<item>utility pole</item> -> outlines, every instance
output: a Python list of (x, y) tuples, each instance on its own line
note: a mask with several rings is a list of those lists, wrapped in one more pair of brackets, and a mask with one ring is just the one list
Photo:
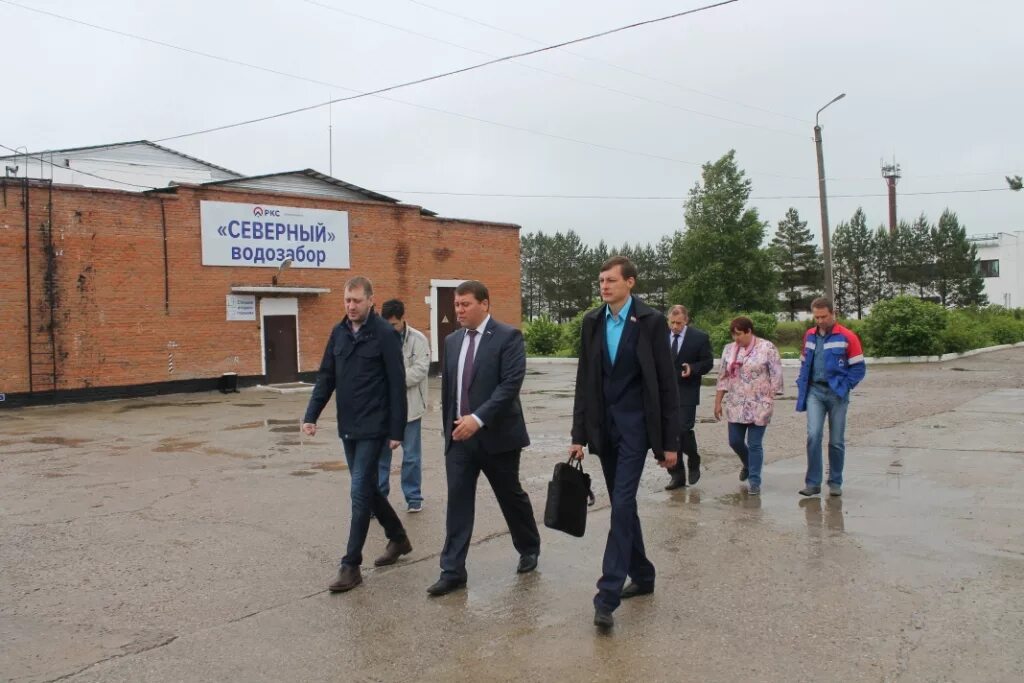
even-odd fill
[(814, 138), (816, 149), (819, 186), (819, 192), (824, 270), (824, 295), (834, 303), (834, 291), (832, 271), (832, 263), (830, 241), (830, 228), (828, 214), (826, 184), (823, 156), (821, 128), (818, 121), (819, 114), (827, 107), (845, 97), (845, 93), (841, 93), (830, 101), (816, 112), (814, 131)]

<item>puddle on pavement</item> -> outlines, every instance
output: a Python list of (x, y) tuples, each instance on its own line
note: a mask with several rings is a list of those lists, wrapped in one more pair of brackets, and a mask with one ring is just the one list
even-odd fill
[(8, 451), (4, 451), (0, 454), (5, 455), (14, 455), (37, 454), (53, 452), (59, 450), (55, 448), (41, 448), (39, 449), (28, 449)]
[(752, 496), (744, 491), (715, 497), (717, 502), (724, 505), (729, 505), (745, 509), (759, 509), (761, 506), (761, 495)]
[(219, 403), (215, 401), (196, 401), (194, 402), (179, 403), (171, 402), (159, 402), (137, 403), (130, 404), (120, 407), (117, 412), (122, 413), (137, 410), (162, 407), (188, 407), (209, 405)]
[(71, 476), (79, 476), (73, 474), (58, 472), (44, 472), (41, 476), (45, 478), (59, 478)]
[(307, 470), (300, 470), (296, 471), (290, 472), (290, 475), (295, 476), (313, 476), (319, 473)]
[(260, 403), (232, 403), (233, 406), (251, 408), (262, 407), (266, 404)]
[(299, 433), (302, 427), (298, 424), (293, 425), (274, 427), (270, 428), (269, 432), (278, 433)]
[(231, 431), (251, 429), (258, 428), (264, 426), (264, 421), (251, 421), (253, 422), (248, 422), (229, 426), (224, 429), (224, 431)]
[(843, 514), (843, 505), (841, 497), (829, 497), (822, 505), (822, 499), (816, 496), (800, 500), (798, 504), (805, 514), (805, 520), (809, 528), (815, 528), (824, 527), (830, 530), (841, 532), (845, 531), (845, 522)]
[(163, 453), (182, 452), (190, 451), (202, 446), (207, 442), (197, 441), (187, 441), (175, 438), (161, 440), (160, 445), (152, 450), (155, 452)]
[(225, 455), (229, 457), (243, 459), (249, 459), (255, 456), (245, 453), (241, 453), (227, 450), (219, 447), (208, 446), (201, 449), (204, 454), (211, 455)]
[(73, 447), (80, 447), (83, 443), (88, 443), (92, 440), (86, 439), (78, 439), (62, 437), (35, 437), (29, 440), (30, 443), (42, 445), (55, 445)]
[(345, 461), (327, 461), (325, 462), (315, 463), (311, 465), (311, 469), (317, 469), (323, 471), (340, 471), (348, 469)]

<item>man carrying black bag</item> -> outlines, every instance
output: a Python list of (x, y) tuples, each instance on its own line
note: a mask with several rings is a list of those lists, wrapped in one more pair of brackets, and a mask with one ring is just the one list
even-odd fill
[[(611, 502), (611, 523), (596, 597), (594, 624), (604, 629), (613, 627), (613, 613), (623, 599), (654, 592), (655, 568), (646, 556), (638, 514), (636, 497), (647, 453), (651, 449), (663, 468), (672, 468), (677, 460), (679, 398), (670, 350), (664, 336), (667, 325), (665, 317), (630, 294), (638, 276), (633, 262), (622, 256), (613, 256), (602, 265), (599, 279), (601, 298), (606, 304), (584, 315), (575, 394), (570, 456), (582, 461), (585, 447), (599, 456)], [(624, 588), (627, 575), (633, 582)]]
[(581, 461), (570, 455), (568, 463), (559, 463), (555, 466), (552, 480), (549, 484), (544, 518), (544, 522), (547, 527), (578, 537), (585, 535), (587, 508), (595, 503), (595, 497), (591, 489), (591, 477), (583, 472)]

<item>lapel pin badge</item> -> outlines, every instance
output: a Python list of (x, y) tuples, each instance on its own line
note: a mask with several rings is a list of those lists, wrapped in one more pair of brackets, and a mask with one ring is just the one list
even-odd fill
[(630, 316), (630, 322), (637, 322), (637, 318), (634, 316)]

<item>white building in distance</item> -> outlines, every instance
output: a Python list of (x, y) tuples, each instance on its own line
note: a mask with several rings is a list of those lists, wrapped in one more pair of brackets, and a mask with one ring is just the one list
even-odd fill
[(969, 236), (969, 240), (977, 246), (980, 271), (984, 278), (985, 290), (989, 303), (1003, 306), (1007, 308), (1024, 307), (1024, 230), (1010, 232), (1004, 232)]

